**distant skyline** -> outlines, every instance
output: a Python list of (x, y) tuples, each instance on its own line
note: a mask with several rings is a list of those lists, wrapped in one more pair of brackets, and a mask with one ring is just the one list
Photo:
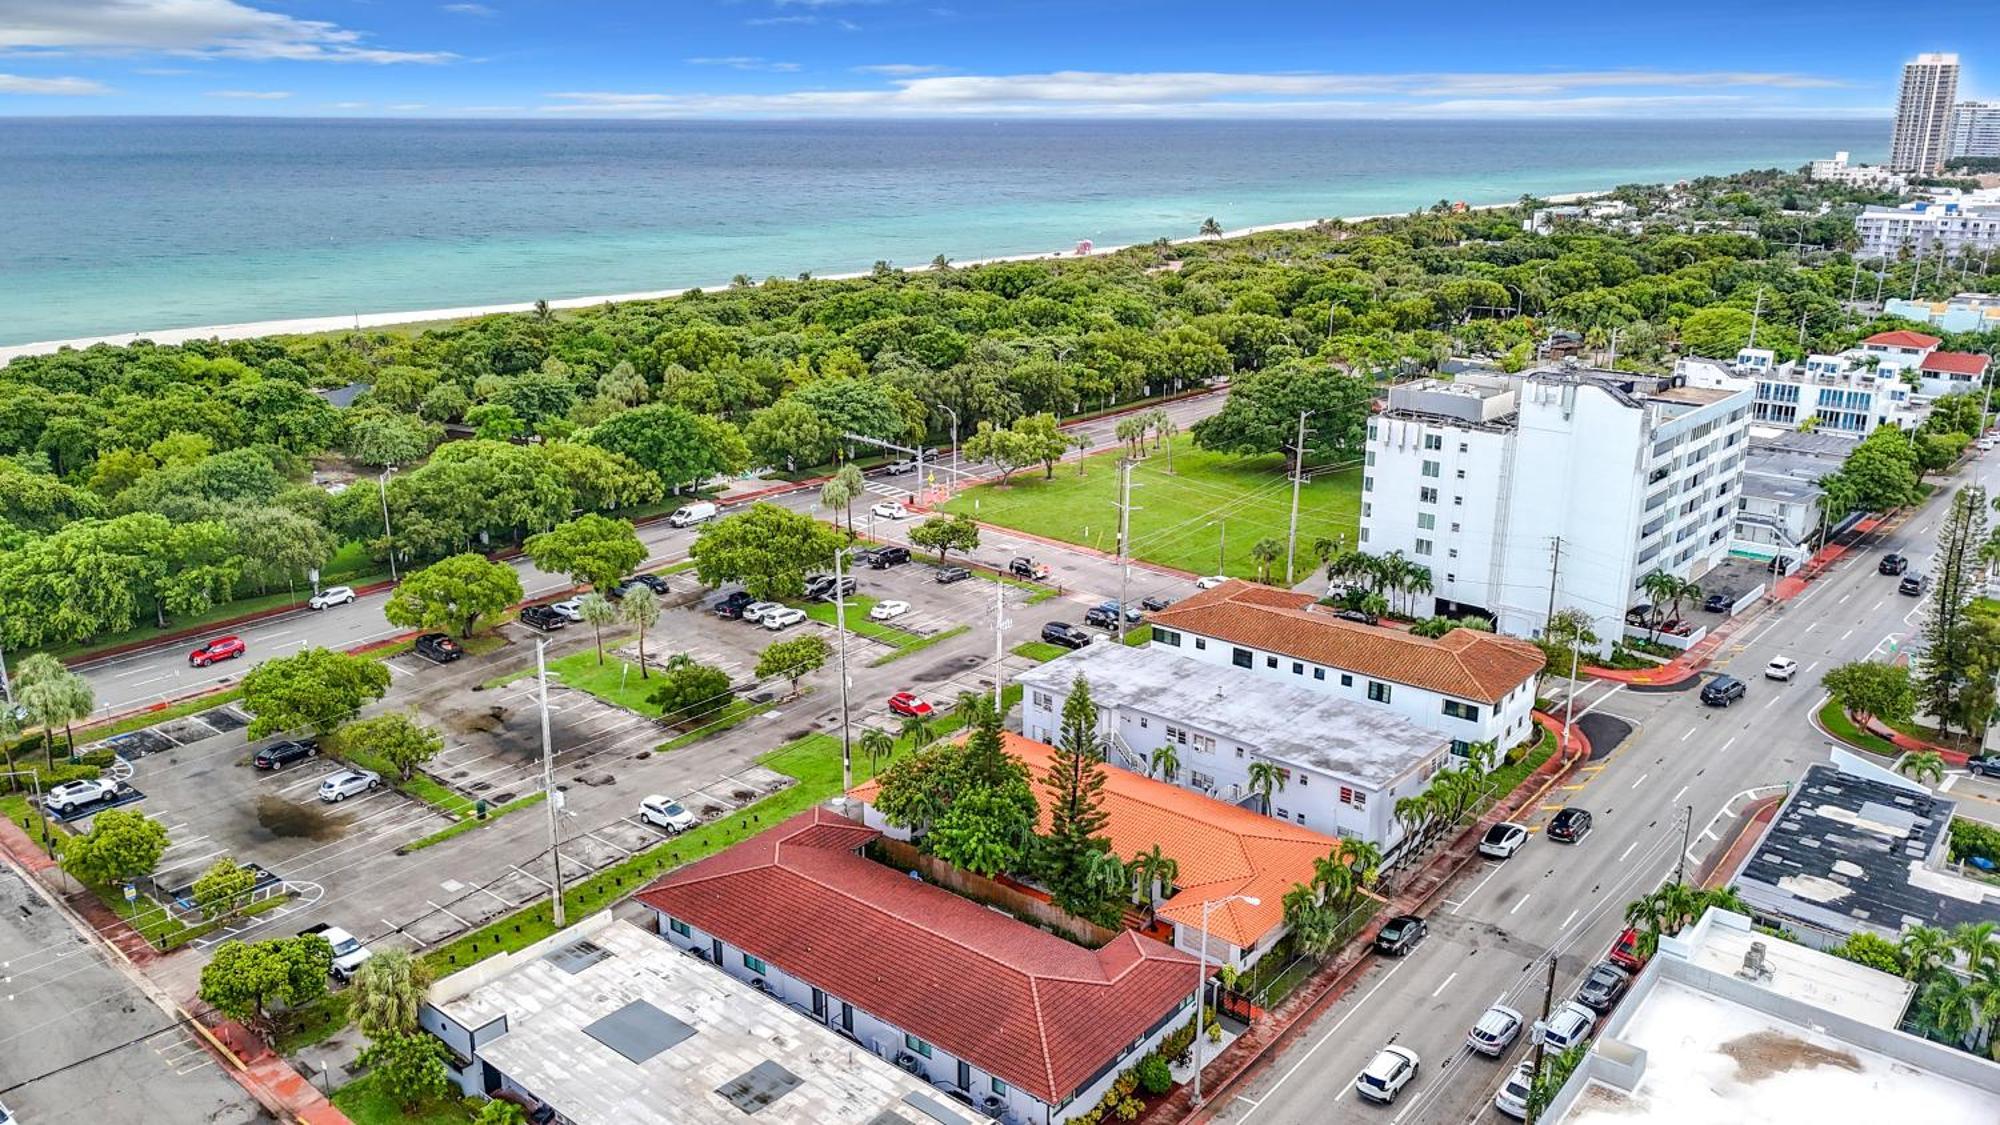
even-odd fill
[(583, 118), (1018, 117), (1576, 117), (1889, 116), (1903, 61), (1922, 51), (1957, 51), (1965, 66), (1960, 98), (2000, 95), (2000, 81), (1982, 82), (1985, 58), (2000, 59), (2000, 26), (1970, 18), (1927, 29), (1920, 21), (1882, 20), (1880, 3), (1716, 0), (1536, 11), (1469, 0), (1435, 0), (1419, 8), (1303, 0), (980, 0), (123, 0), (0, 0), (0, 115), (194, 115)]

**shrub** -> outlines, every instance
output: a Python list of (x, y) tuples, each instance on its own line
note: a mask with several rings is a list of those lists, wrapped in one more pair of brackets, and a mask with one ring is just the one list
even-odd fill
[(1974, 857), (1981, 857), (2000, 866), (2000, 830), (1986, 824), (1960, 817), (1952, 820), (1949, 825), (1950, 844), (1948, 853), (1953, 861), (1964, 862)]
[(1172, 1088), (1173, 1081), (1170, 1069), (1166, 1059), (1157, 1053), (1144, 1056), (1135, 1069), (1139, 1087), (1146, 1095), (1155, 1097), (1165, 1094)]

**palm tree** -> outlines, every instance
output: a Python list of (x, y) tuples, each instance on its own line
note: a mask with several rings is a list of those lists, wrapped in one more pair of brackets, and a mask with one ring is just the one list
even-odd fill
[(1175, 780), (1180, 764), (1177, 752), (1171, 744), (1166, 744), (1153, 751), (1149, 759), (1148, 768), (1149, 775), (1157, 773), (1170, 782)]
[(1271, 814), (1273, 792), (1284, 790), (1286, 783), (1285, 772), (1271, 762), (1257, 761), (1248, 766), (1248, 783), (1250, 791), (1259, 797), (1263, 812), (1267, 815)]
[(365, 961), (356, 972), (349, 990), (352, 1009), (361, 1029), (372, 1038), (416, 1031), (431, 976), (430, 971), (404, 949), (381, 949)]
[(1379, 875), (1384, 858), (1383, 848), (1372, 840), (1357, 839), (1345, 840), (1343, 850), (1346, 863), (1353, 874), (1355, 884), (1363, 888), (1372, 887)]
[(1157, 430), (1160, 436), (1160, 443), (1164, 445), (1167, 457), (1166, 472), (1169, 476), (1174, 474), (1173, 461), (1173, 440), (1179, 431), (1179, 425), (1164, 409), (1157, 411), (1158, 417)]
[(1921, 985), (1937, 974), (1948, 970), (1954, 959), (1954, 945), (1950, 936), (1941, 929), (1920, 925), (1911, 928), (1904, 933), (1899, 944), (1906, 968), (1905, 975)]
[(1967, 973), (1977, 974), (1989, 965), (2000, 966), (2000, 937), (1995, 936), (2000, 927), (1992, 922), (1961, 923), (1951, 932), (1952, 941), (1965, 956)]
[(1934, 785), (1942, 781), (1945, 773), (1945, 762), (1935, 750), (1906, 753), (1896, 767), (1896, 771), (1917, 781), (1921, 785)]
[(1313, 860), (1314, 873), (1312, 884), (1320, 893), (1323, 903), (1343, 903), (1355, 885), (1355, 874), (1345, 861), (1343, 853), (1337, 850)]
[(1479, 741), (1468, 746), (1466, 755), (1469, 765), (1481, 773), (1489, 772), (1498, 764), (1499, 752), (1496, 740)]
[(893, 755), (894, 747), (894, 739), (888, 732), (878, 728), (871, 727), (865, 730), (859, 740), (859, 746), (868, 756), (870, 764), (870, 776), (874, 776), (879, 772), (878, 765), (880, 761)]
[[(1405, 576), (1404, 583), (1409, 595), (1423, 595), (1431, 593), (1434, 589), (1431, 569), (1426, 566), (1412, 562)], [(1406, 613), (1413, 612), (1414, 602), (1406, 604)]]
[(658, 596), (648, 587), (638, 586), (627, 593), (621, 600), (618, 607), (619, 617), (637, 627), (637, 649), (642, 679), (649, 678), (644, 649), (646, 630), (658, 622), (661, 612)]
[(545, 299), (537, 299), (533, 304), (533, 314), (537, 322), (546, 323), (551, 320), (553, 314), (549, 302)]
[(1396, 821), (1404, 826), (1406, 834), (1419, 837), (1423, 836), (1435, 813), (1436, 805), (1435, 799), (1427, 791), (1398, 799), (1394, 806), (1393, 816)]
[(1250, 549), (1251, 558), (1259, 564), (1259, 581), (1269, 583), (1271, 566), (1283, 554), (1284, 544), (1274, 537), (1265, 537), (1256, 541)]
[(1657, 569), (1643, 576), (1639, 585), (1649, 599), (1648, 623), (1649, 643), (1657, 643), (1659, 629), (1665, 622), (1664, 607), (1674, 597), (1681, 580), (1662, 570)]
[(62, 727), (72, 757), (76, 750), (71, 727), (74, 721), (88, 717), (95, 708), (94, 692), (87, 680), (68, 669), (54, 657), (45, 653), (37, 653), (24, 658), (16, 668), (16, 702), (32, 722), (44, 728), (45, 753), (49, 762), (53, 766), (53, 732), (58, 727)]
[(849, 463), (844, 465), (823, 484), (820, 494), (820, 502), (831, 509), (845, 511), (847, 530), (851, 536), (854, 531), (852, 503), (863, 492), (865, 485), (861, 472), (857, 466)]
[(1682, 602), (1690, 600), (1699, 602), (1703, 593), (1701, 586), (1695, 582), (1676, 579), (1673, 589), (1669, 596), (1670, 616), (1678, 619)]
[(1209, 217), (1202, 222), (1199, 229), (1200, 236), (1218, 238), (1223, 234), (1222, 229), (1215, 218)]
[(602, 594), (594, 592), (583, 595), (578, 601), (578, 611), (582, 621), (593, 628), (599, 666), (605, 662), (602, 644), (602, 631), (605, 626), (616, 623), (620, 618), (619, 607)]
[(909, 740), (912, 747), (920, 750), (928, 746), (933, 740), (929, 719), (921, 716), (910, 716), (903, 719), (900, 728), (901, 735)]
[(1155, 907), (1167, 896), (1179, 874), (1177, 861), (1166, 855), (1157, 843), (1150, 850), (1135, 856), (1130, 865), (1134, 889), (1134, 902), (1139, 901), (1138, 896), (1143, 892), (1149, 905)]

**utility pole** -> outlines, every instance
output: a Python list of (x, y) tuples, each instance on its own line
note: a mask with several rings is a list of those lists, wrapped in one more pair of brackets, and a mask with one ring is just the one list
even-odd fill
[(551, 889), (553, 922), (558, 930), (566, 926), (563, 896), (563, 879), (559, 843), (559, 832), (561, 797), (554, 784), (552, 741), (550, 730), (545, 652), (546, 640), (537, 640), (537, 664), (540, 722), (543, 756), (543, 779), (548, 815), (553, 883)]
[(1693, 811), (1693, 805), (1689, 804), (1683, 808), (1683, 846), (1677, 864), (1675, 882), (1685, 885), (1686, 864), (1687, 856), (1691, 846), (1691, 826)]
[(1130, 497), (1132, 461), (1128, 458), (1121, 458), (1119, 465), (1120, 477), (1119, 525), (1118, 532), (1118, 553), (1120, 565), (1120, 593), (1117, 608), (1117, 633), (1119, 640), (1123, 642), (1126, 632), (1126, 611), (1128, 603), (1128, 595), (1130, 560), (1129, 551), (1129, 517), (1131, 509)]
[(996, 715), (1004, 719), (1003, 698), (1003, 675), (1002, 671), (1004, 630), (1007, 624), (1004, 614), (1004, 594), (1005, 584), (996, 577), (994, 582), (995, 590), (994, 661), (994, 706)]
[(1562, 739), (1558, 749), (1560, 754), (1566, 755), (1570, 744), (1571, 731), (1574, 712), (1574, 703), (1580, 651), (1580, 637), (1571, 637), (1572, 658), (1568, 681)]
[(1223, 575), (1226, 570), (1226, 520), (1218, 520), (1217, 524), (1219, 531), (1218, 554), (1218, 562), (1217, 575)]
[(1754, 348), (1758, 329), (1761, 318), (1761, 311), (1763, 300), (1763, 289), (1761, 285), (1756, 295), (1756, 300), (1753, 310), (1753, 322), (1750, 333), (1747, 347)]
[[(0, 643), (0, 697), (10, 707), (14, 705), (10, 679), (7, 670), (4, 649), (4, 645)], [(1989, 400), (1990, 398), (1990, 382), (1989, 384)]]
[[(1531, 1098), (1534, 1085), (1541, 1077), (1545, 1046), (1542, 1031), (1546, 1026), (1551, 1012), (1558, 958), (1552, 953), (1548, 960), (1543, 1009), (1534, 1046), (1530, 1078)], [(1531, 1108), (1526, 1120), (1526, 1125), (1535, 1125), (1537, 1115)]]
[(1287, 543), (1286, 570), (1286, 584), (1289, 589), (1294, 580), (1294, 559), (1296, 552), (1297, 530), (1301, 487), (1303, 479), (1303, 460), (1306, 426), (1306, 421), (1312, 411), (1301, 411), (1299, 416), (1289, 524)]
[(1559, 568), (1562, 546), (1561, 536), (1555, 536), (1553, 544), (1553, 548), (1548, 606), (1544, 629), (1545, 634), (1556, 610), (1556, 598)]
[(1809, 310), (1802, 310), (1799, 334), (1798, 346), (1802, 356), (1806, 354), (1806, 345), (1808, 318)]
[(838, 673), (840, 684), (841, 736), (842, 756), (842, 795), (844, 800), (853, 785), (851, 772), (852, 756), (846, 632), (844, 621), (844, 594), (841, 561), (848, 548), (839, 548), (833, 553), (838, 663)]

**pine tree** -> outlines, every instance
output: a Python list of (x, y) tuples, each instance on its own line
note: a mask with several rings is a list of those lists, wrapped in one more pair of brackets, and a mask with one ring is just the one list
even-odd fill
[(1097, 733), (1098, 715), (1086, 681), (1079, 675), (1064, 705), (1061, 730), (1043, 782), (1052, 815), (1044, 849), (1045, 879), (1057, 906), (1085, 918), (1100, 914), (1101, 900), (1090, 877), (1091, 854), (1109, 846), (1099, 835), (1109, 821), (1101, 806), (1104, 783), (1103, 744)]
[(1946, 728), (1960, 712), (1959, 696), (1979, 659), (1969, 607), (1977, 589), (1979, 557), (1987, 539), (1987, 498), (1984, 488), (1972, 484), (1956, 491), (1940, 531), (1928, 609), (1923, 626), (1925, 649), (1918, 663), (1920, 708)]

